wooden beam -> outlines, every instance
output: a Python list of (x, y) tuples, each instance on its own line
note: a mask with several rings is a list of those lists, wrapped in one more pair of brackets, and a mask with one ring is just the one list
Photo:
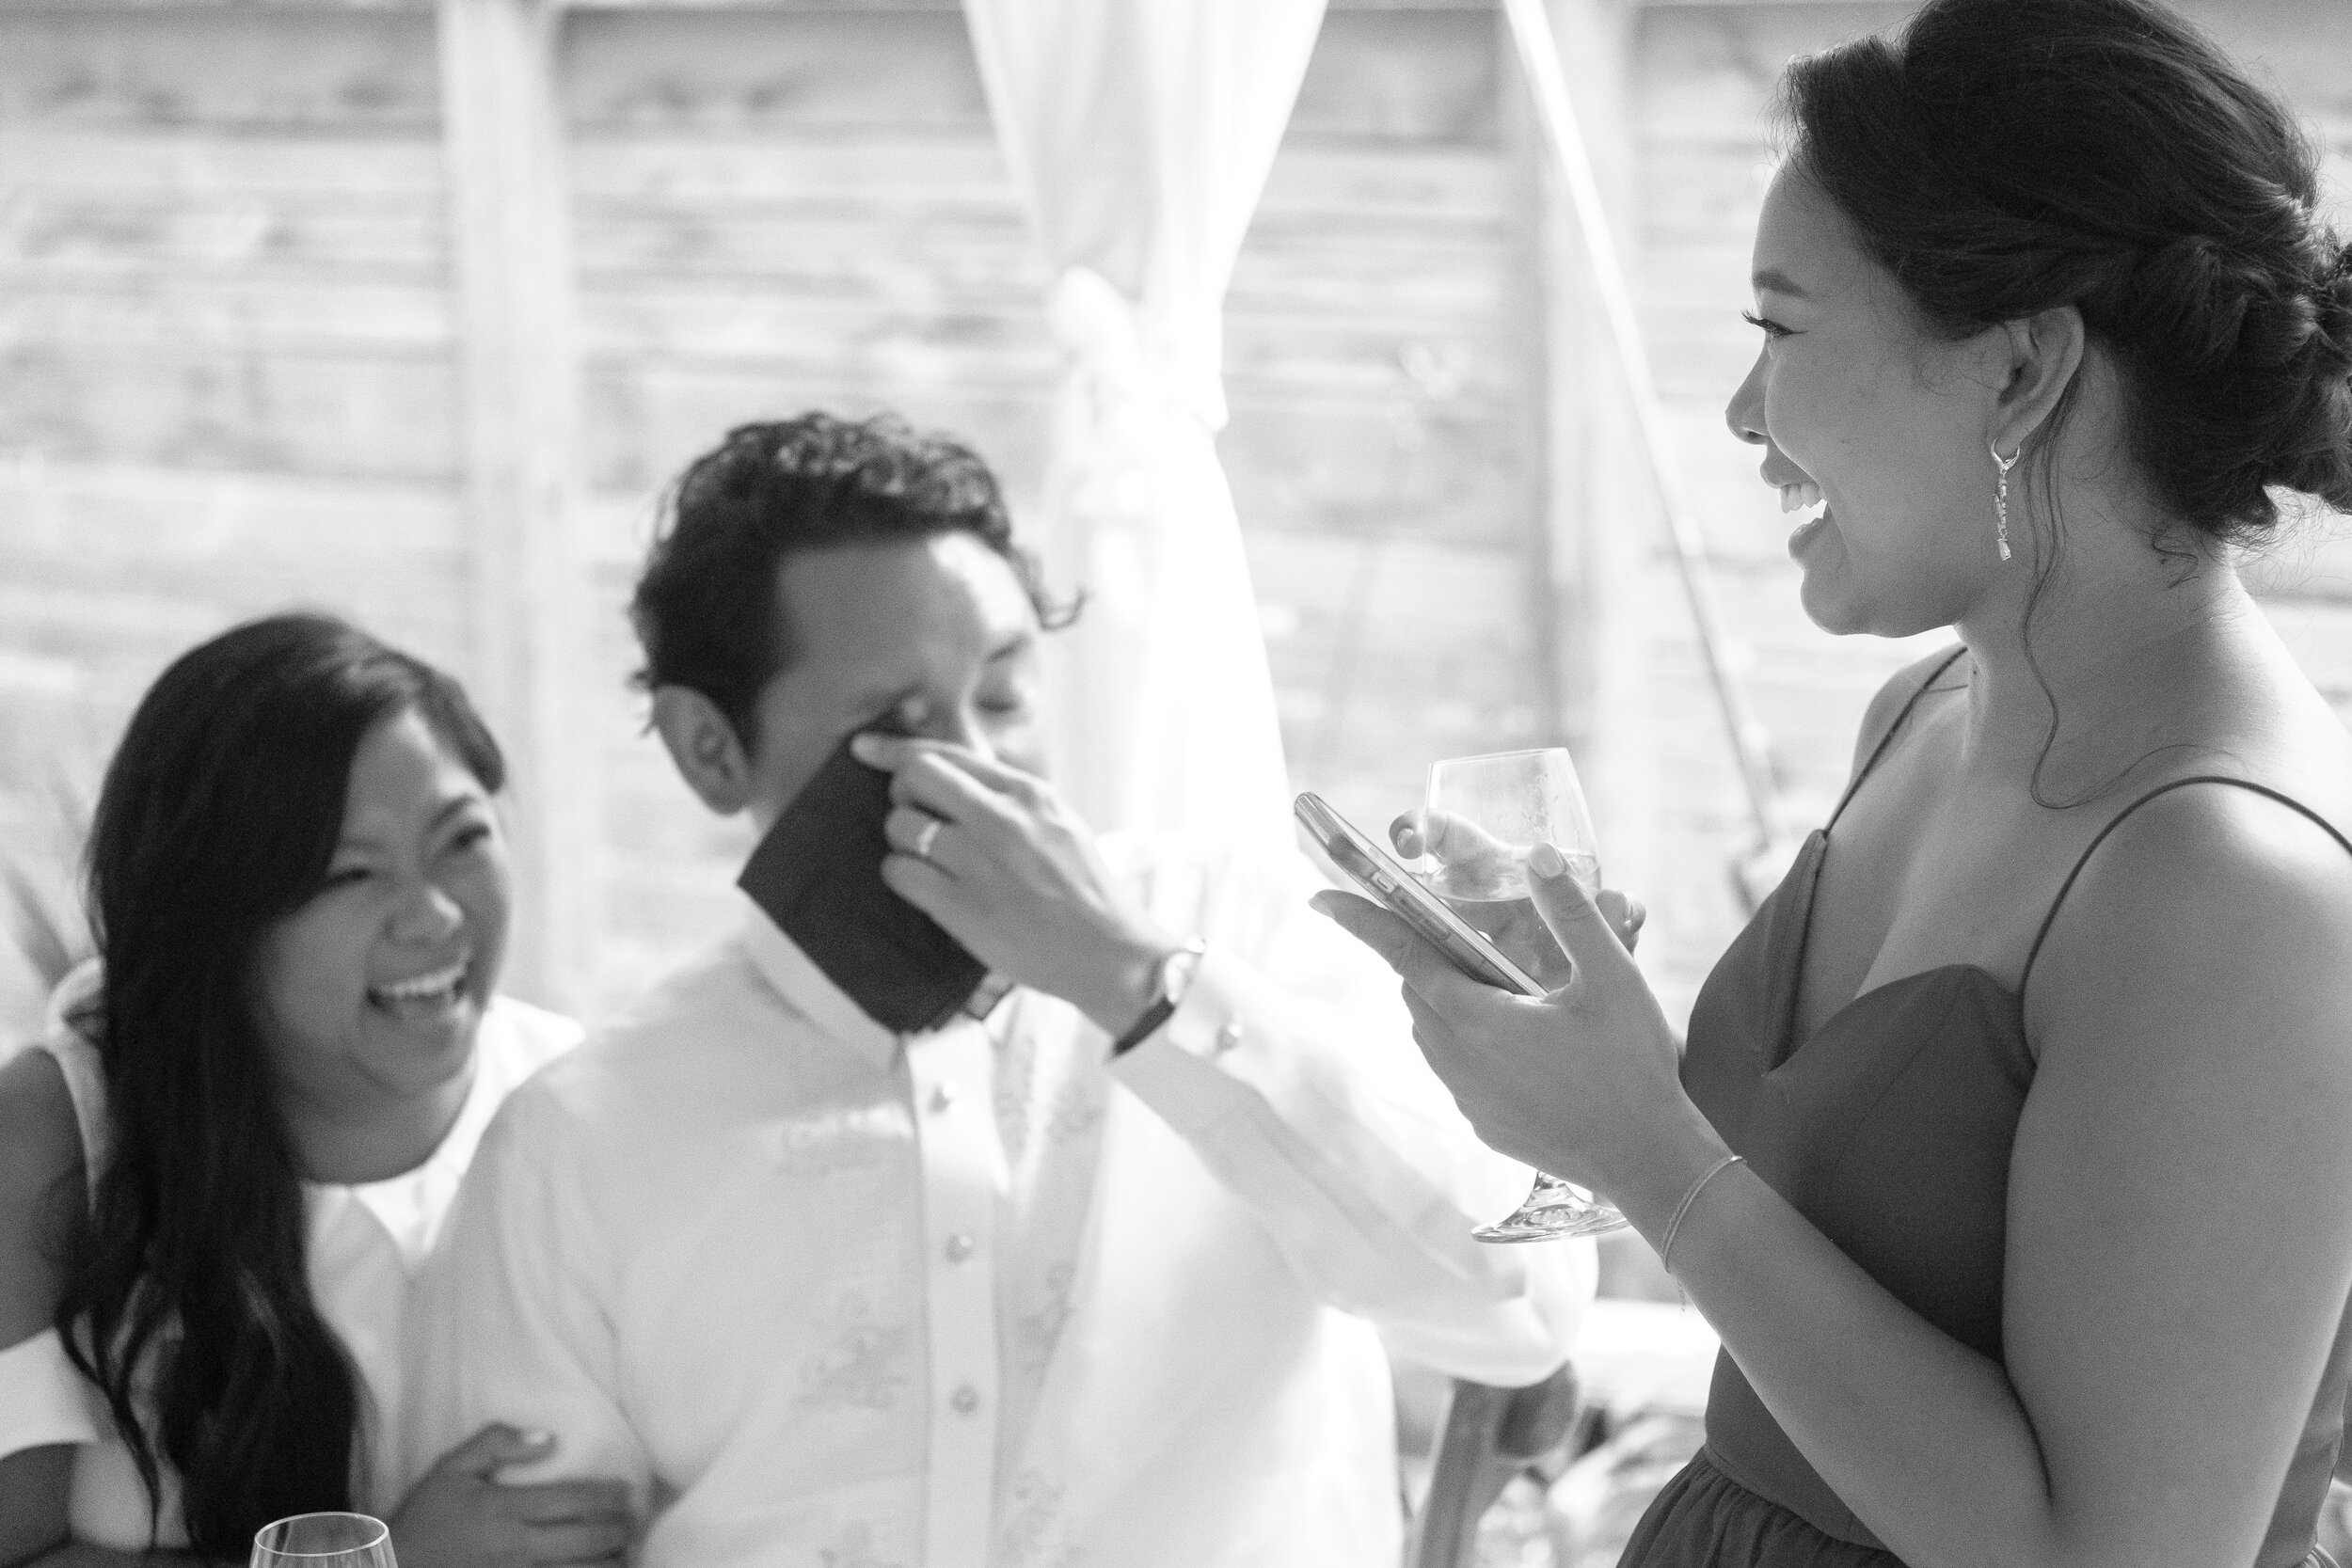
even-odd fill
[[(1624, 401), (1625, 385), (1577, 243), (1574, 215), (1547, 154), (1507, 29), (1499, 28), (1506, 160), (1523, 192), (1523, 266), (1532, 272), (1530, 352), (1539, 359), (1531, 451), (1539, 478), (1534, 530), (1539, 616), (1557, 730), (1575, 755), (1603, 844), (1606, 875), (1612, 885), (1641, 887), (1655, 844), (1646, 775), (1651, 751), (1639, 657), (1643, 545), (1655, 526)], [(1547, 0), (1573, 102), (1617, 236), (1638, 235), (1639, 228), (1623, 220), (1632, 184), (1635, 135), (1629, 88), (1632, 43), (1642, 0)]]
[(1548, 155), (1507, 24), (1497, 19), (1494, 41), (1498, 131), (1505, 232), (1503, 293), (1507, 316), (1523, 326), (1508, 341), (1508, 449), (1520, 456), (1514, 472), (1514, 509), (1521, 518), (1522, 605), (1541, 659), (1539, 689), (1546, 713), (1546, 742), (1565, 745), (1583, 767), (1594, 739), (1582, 623), (1576, 602), (1582, 596), (1578, 534), (1558, 535), (1554, 493), (1564, 483), (1552, 427), (1558, 419), (1577, 420), (1577, 410), (1555, 408), (1552, 388), (1554, 350), (1548, 325), (1555, 289), (1549, 275), (1554, 262), (1547, 240)]
[(508, 964), (512, 990), (554, 1007), (582, 1006), (596, 942), (601, 890), (599, 757), (578, 689), (586, 649), (587, 566), (580, 546), (579, 365), (559, 114), (552, 75), (559, 0), (439, 0), (439, 47), (464, 411), (461, 432), (473, 562), (474, 673), (485, 706), (512, 760), (517, 914)]

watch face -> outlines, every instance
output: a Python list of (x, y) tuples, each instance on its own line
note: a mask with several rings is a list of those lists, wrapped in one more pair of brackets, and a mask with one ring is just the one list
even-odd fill
[(1203, 955), (1200, 945), (1196, 942), (1178, 950), (1162, 962), (1159, 978), (1159, 994), (1172, 1006), (1181, 1003), (1190, 984)]
[(1130, 1028), (1114, 1039), (1111, 1050), (1116, 1057), (1160, 1029), (1176, 1011), (1188, 989), (1205, 948), (1200, 939), (1196, 939), (1166, 957), (1158, 967), (1153, 1000)]

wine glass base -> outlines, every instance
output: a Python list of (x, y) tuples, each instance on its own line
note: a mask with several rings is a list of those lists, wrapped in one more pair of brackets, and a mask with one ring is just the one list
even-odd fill
[(1500, 1222), (1476, 1227), (1471, 1233), (1474, 1239), (1490, 1243), (1517, 1243), (1600, 1235), (1627, 1227), (1629, 1222), (1614, 1208), (1604, 1205), (1564, 1204), (1546, 1208), (1524, 1209)]

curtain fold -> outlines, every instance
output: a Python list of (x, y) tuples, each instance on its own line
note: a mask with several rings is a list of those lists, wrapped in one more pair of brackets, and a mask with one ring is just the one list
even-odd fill
[(1224, 422), (1221, 314), (1225, 292), (1313, 47), (1326, 0), (967, 0), (964, 8), (1000, 143), (1053, 274), (1048, 317), (1064, 359), (1055, 397), (1043, 510), (1030, 534), (1057, 587), (1087, 592), (1086, 613), (1049, 644), (1057, 782), (1094, 826), (1259, 846), (1291, 842), (1287, 784), (1273, 694), (1237, 518), (1214, 442)]

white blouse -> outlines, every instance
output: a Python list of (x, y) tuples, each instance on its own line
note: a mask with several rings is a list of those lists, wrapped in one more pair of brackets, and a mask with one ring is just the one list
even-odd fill
[[(304, 1183), (309, 1228), (308, 1273), (314, 1302), (360, 1372), (360, 1444), (355, 1459), (355, 1506), (373, 1513), (398, 1505), (396, 1433), (400, 1429), (404, 1381), (399, 1362), (413, 1280), (429, 1254), (485, 1129), (506, 1096), (535, 1069), (579, 1042), (580, 1028), (568, 1019), (500, 996), (487, 1008), (477, 1036), (474, 1077), (466, 1102), (448, 1134), (421, 1164), (396, 1178), (357, 1185)], [(160, 1527), (151, 1536), (149, 1501), (128, 1445), (119, 1436), (103, 1397), (72, 1364), (54, 1327), (0, 1352), (0, 1455), (58, 1444), (77, 1446), (69, 1516), (74, 1541), (132, 1550), (185, 1546), (177, 1476), (164, 1474)], [(106, 1157), (108, 1126), (98, 1047), (68, 1022), (69, 1015), (100, 983), (94, 960), (68, 977), (52, 1000), (48, 1026), (38, 1045), (57, 1060), (73, 1104), (92, 1192)]]

